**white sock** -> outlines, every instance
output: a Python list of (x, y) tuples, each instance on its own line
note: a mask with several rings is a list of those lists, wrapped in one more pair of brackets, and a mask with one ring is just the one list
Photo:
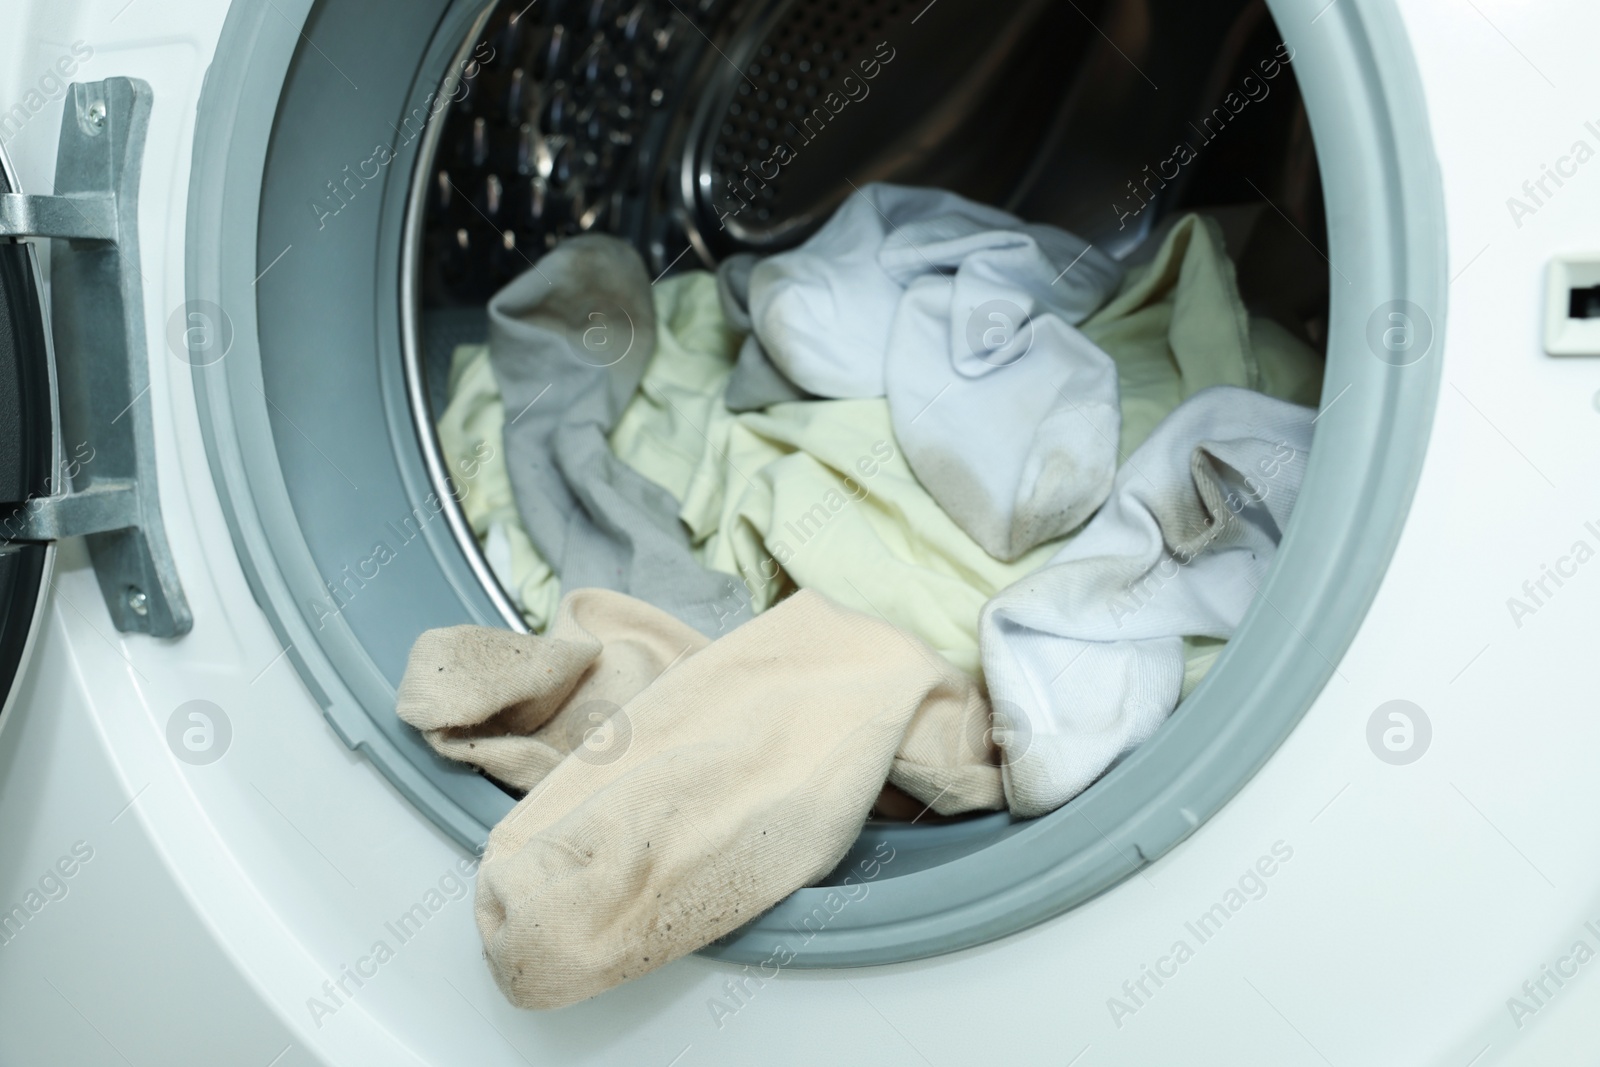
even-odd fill
[(1111, 358), (1074, 328), (1113, 292), (1121, 275), (1114, 262), (1074, 236), (1048, 226), (989, 229), (965, 217), (946, 215), (907, 224), (889, 236), (879, 258), (888, 274), (907, 285), (891, 334), (886, 376), (895, 432), (916, 475), (945, 509), (991, 556), (1008, 561), (1081, 525), (1105, 499), (1115, 475), (1120, 424), (1117, 369)]
[(894, 314), (903, 286), (878, 264), (878, 253), (896, 228), (928, 217), (959, 215), (995, 229), (1018, 225), (1015, 217), (941, 190), (909, 188), (873, 183), (845, 201), (822, 228), (798, 248), (766, 258), (750, 271), (749, 309), (753, 327), (772, 362), (795, 384), (818, 396), (830, 398), (869, 398), (885, 396), (884, 360)]
[(997, 722), (997, 738), (1003, 750), (1007, 797), (1013, 814), (1032, 817), (1056, 809), (1092, 783), (1118, 756), (1148, 738), (1177, 705), (1184, 674), (1183, 636), (1227, 638), (1233, 633), (1266, 575), (1303, 478), (1312, 436), (1313, 411), (1233, 386), (1203, 389), (1173, 411), (1123, 465), (1106, 506), (1045, 568), (996, 595), (985, 607), (980, 622), (980, 649)]
[(1074, 328), (1114, 292), (1122, 274), (1112, 259), (1054, 227), (1025, 225), (1011, 215), (938, 191), (872, 184), (844, 204), (829, 223), (800, 249), (773, 257), (753, 269), (750, 290), (753, 323), (774, 363), (808, 390), (831, 397), (888, 395), (896, 435), (917, 478), (965, 531), (996, 559), (1009, 560), (1080, 525), (1104, 499), (1116, 470), (1120, 419), (1116, 368), (1108, 356)]

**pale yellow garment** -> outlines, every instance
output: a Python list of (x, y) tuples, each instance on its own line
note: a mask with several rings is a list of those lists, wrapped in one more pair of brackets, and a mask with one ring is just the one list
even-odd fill
[(714, 274), (692, 271), (658, 282), (654, 288), (658, 331), (656, 351), (636, 393), (623, 412), (609, 438), (614, 453), (634, 470), (667, 489), (681, 502), (686, 499), (694, 475), (710, 442), (720, 442), (735, 417), (721, 402), (743, 335), (731, 329), (722, 313)]
[[(976, 628), (979, 607), (995, 592), (1041, 566), (1063, 543), (1050, 541), (1009, 565), (993, 559), (952, 522), (911, 474), (895, 441), (884, 399), (794, 402), (735, 417), (720, 403), (740, 339), (725, 326), (712, 274), (691, 271), (654, 286), (660, 337), (644, 381), (610, 437), (620, 459), (678, 496), (701, 563), (741, 578), (760, 611), (797, 586), (816, 589), (846, 605), (884, 618), (925, 640), (963, 670), (979, 673)], [(1211, 384), (1240, 384), (1300, 403), (1315, 403), (1320, 384), (1321, 360), (1279, 326), (1246, 316), (1217, 224), (1191, 215), (1175, 224), (1150, 264), (1132, 269), (1116, 297), (1084, 325), (1084, 332), (1110, 354), (1118, 366), (1123, 416), (1120, 447), (1127, 456), (1183, 398)], [(510, 555), (512, 585), (538, 592), (537, 610), (523, 600), (536, 629), (552, 618), (554, 579), (523, 536)], [(489, 498), (510, 500), (499, 442), (485, 437), (495, 452), (476, 473)], [(1191, 641), (1186, 693), (1220, 652), (1222, 642)], [(486, 352), (456, 354), (458, 363), (487, 366)], [(462, 371), (462, 388), (483, 386), (482, 378)], [(498, 398), (479, 393), (471, 403), (498, 408)], [(452, 391), (451, 411), (468, 399)], [(486, 435), (491, 420), (482, 415), (478, 431)]]
[(1234, 265), (1225, 252), (1221, 227), (1211, 218), (1189, 214), (1173, 225), (1150, 263), (1130, 269), (1117, 295), (1082, 325), (1082, 332), (1111, 355), (1118, 367), (1122, 417), (1120, 448), (1125, 458), (1178, 403), (1202, 389), (1223, 383), (1253, 389), (1305, 406), (1317, 403), (1323, 369), (1320, 357), (1271, 320), (1249, 317), (1238, 292)]
[(917, 481), (896, 444), (886, 401), (878, 399), (789, 402), (737, 417), (698, 469), (682, 516), (698, 537), (705, 534), (703, 560), (707, 566), (740, 576), (760, 611), (772, 605), (792, 584), (819, 590), (845, 605), (880, 617), (918, 636), (963, 670), (979, 673), (976, 628), (980, 606), (1002, 588), (1044, 565), (1057, 546), (1041, 545), (1010, 564), (993, 559), (957, 525)]

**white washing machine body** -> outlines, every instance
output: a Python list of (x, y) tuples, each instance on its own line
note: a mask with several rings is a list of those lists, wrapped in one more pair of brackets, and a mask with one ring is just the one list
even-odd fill
[[(1364, 624), (1298, 728), (1230, 802), (1168, 853), (1093, 900), (1001, 940), (913, 962), (865, 968), (766, 971), (693, 956), (581, 1005), (542, 1015), (505, 1002), (486, 970), (471, 910), (473, 856), (421, 814), (372, 763), (337, 737), (251, 591), (208, 454), (190, 366), (168, 354), (168, 320), (184, 306), (194, 119), (228, 9), (220, 4), (108, 0), (85, 5), (19, 4), (4, 45), (2, 95), (29, 111), (5, 144), (24, 192), (50, 191), (63, 103), (54, 72), (63, 55), (78, 59), (74, 79), (141, 78), (153, 93), (138, 209), (152, 420), (163, 522), (195, 624), (178, 639), (117, 631), (80, 540), (60, 543), (25, 668), (0, 719), (0, 905), (13, 919), (0, 938), (0, 1062), (19, 1063), (395, 1064), (877, 1062), (1407, 1064), (1578, 1063), (1600, 1056), (1600, 854), (1580, 844), (1600, 833), (1600, 731), (1588, 695), (1600, 602), (1600, 492), (1583, 459), (1600, 448), (1600, 369), (1594, 359), (1545, 353), (1546, 271), (1554, 257), (1600, 255), (1600, 73), (1590, 55), (1600, 10), (1582, 2), (1403, 0), (1398, 11), (1426, 98), (1440, 172), (1450, 271), (1448, 309), (1432, 309), (1443, 376), (1425, 461), (1403, 534)], [(1294, 45), (1374, 1), (1312, 0), (1275, 6), (1281, 33)], [(1406, 721), (1373, 715), (1396, 699), (1422, 710)], [(278, 18), (301, 20), (307, 5), (283, 2)], [(1329, 394), (1324, 410), (1362, 399)]]

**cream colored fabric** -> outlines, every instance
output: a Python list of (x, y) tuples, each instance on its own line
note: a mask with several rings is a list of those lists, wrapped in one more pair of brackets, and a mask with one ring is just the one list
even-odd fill
[(582, 748), (587, 758), (604, 758), (609, 744), (622, 742), (605, 721), (676, 662), (708, 645), (710, 640), (665, 612), (623, 594), (587, 588), (566, 596), (545, 636), (532, 637), (497, 628), (466, 625), (425, 631), (413, 646), (397, 698), (397, 715), (420, 731), (435, 750), (448, 758), (473, 764), (504, 783), (523, 790), (533, 789), (572, 750)]
[(540, 637), (467, 626), (428, 632), (413, 647), (396, 710), (447, 756), (472, 762), (532, 790), (493, 830), (479, 874), (476, 914), (491, 969), (508, 999), (542, 1009), (572, 1003), (655, 969), (726, 934), (837, 866), (887, 779), (942, 814), (1004, 805), (986, 701), (977, 684), (904, 632), (806, 590), (712, 643), (665, 613), (619, 593), (590, 588), (564, 598), (550, 634)]

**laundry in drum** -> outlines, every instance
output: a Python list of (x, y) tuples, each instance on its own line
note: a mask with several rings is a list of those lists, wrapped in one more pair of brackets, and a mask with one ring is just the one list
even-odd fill
[(1001, 808), (1022, 819), (1060, 808), (1156, 730), (1217, 660), (1269, 569), (1307, 466), (1322, 358), (1292, 327), (1246, 309), (1219, 218), (1180, 214), (1120, 259), (1067, 232), (937, 189), (866, 184), (799, 246), (652, 278), (630, 243), (594, 232), (563, 240), (492, 297), (487, 343), (456, 346), (437, 436), (450, 467), (465, 473), (461, 503), (488, 564), (532, 632), (465, 626), (426, 632), (411, 651), (396, 709), (442, 756), (471, 765), (523, 798), (493, 830), (478, 882), (477, 918), (492, 970), (506, 996), (525, 1007), (555, 1007), (591, 996), (723, 937), (836, 866), (868, 817), (937, 820)]

